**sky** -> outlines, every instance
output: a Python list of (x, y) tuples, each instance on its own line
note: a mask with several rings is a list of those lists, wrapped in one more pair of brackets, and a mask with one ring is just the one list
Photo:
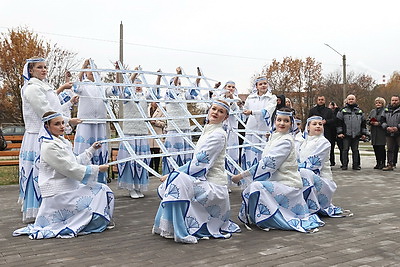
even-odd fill
[[(144, 70), (153, 71), (160, 69), (165, 72), (175, 72), (176, 66), (181, 66), (187, 74), (196, 74), (196, 68), (200, 66), (205, 76), (224, 83), (229, 80), (235, 81), (240, 93), (244, 93), (251, 88), (250, 80), (253, 75), (261, 72), (263, 66), (271, 63), (273, 59), (280, 61), (285, 57), (304, 59), (309, 56), (321, 63), (324, 75), (333, 72), (342, 72), (342, 54), (346, 55), (347, 61), (346, 68), (348, 72), (371, 75), (378, 83), (382, 83), (382, 76), (386, 74), (386, 80), (396, 71), (400, 71), (400, 17), (398, 13), (399, 2), (395, 0), (372, 1), (368, 0), (340, 0), (332, 1), (312, 0), (308, 1), (288, 0), (275, 1), (261, 0), (236, 1), (230, 0), (204, 0), (198, 1), (186, 0), (123, 0), (105, 1), (71, 0), (65, 1), (51, 0), (29, 1), (2, 0), (0, 11), (0, 32), (5, 33), (11, 28), (26, 26), (47, 41), (57, 44), (65, 49), (78, 53), (78, 59), (92, 58), (99, 68), (113, 68), (111, 63), (119, 59), (119, 29), (122, 20), (124, 31), (124, 62), (131, 68), (140, 65)], [(335, 49), (337, 53), (324, 44), (328, 44)]]

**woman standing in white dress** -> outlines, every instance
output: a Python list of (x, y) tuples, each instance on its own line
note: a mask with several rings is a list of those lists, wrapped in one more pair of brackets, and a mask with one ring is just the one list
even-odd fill
[(231, 233), (240, 231), (239, 227), (230, 220), (230, 202), (224, 165), (226, 149), (226, 133), (222, 127), (222, 122), (228, 117), (229, 107), (225, 101), (218, 100), (213, 102), (208, 115), (208, 123), (204, 128), (203, 132), (196, 146), (193, 159), (169, 174), (162, 177), (163, 183), (159, 186), (158, 191), (161, 201), (155, 220), (152, 232), (166, 238), (174, 238), (175, 242), (192, 243), (197, 243), (199, 239), (204, 237), (225, 238), (231, 237)]
[[(23, 222), (32, 222), (36, 217), (41, 201), (41, 194), (37, 183), (39, 171), (38, 165), (40, 157), (40, 146), (38, 140), (38, 136), (39, 130), (42, 124), (41, 120), (44, 113), (50, 110), (53, 110), (62, 113), (69, 109), (77, 98), (73, 98), (62, 106), (54, 88), (50, 84), (46, 82), (47, 70), (45, 59), (41, 58), (32, 58), (27, 60), (23, 70), (24, 85), (21, 90), (22, 104), (22, 110), (25, 127), (25, 131), (21, 147), (19, 158), (19, 181), (20, 189), (18, 202), (22, 204)], [(73, 119), (65, 117), (65, 121), (73, 125), (80, 123), (79, 119), (73, 118)], [(73, 83), (66, 83), (59, 88), (58, 91), (71, 88)]]
[(65, 129), (64, 120), (60, 113), (51, 111), (45, 113), (43, 117), (43, 126), (39, 136), (42, 141), (39, 180), (39, 185), (42, 195), (42, 201), (35, 223), (14, 231), (13, 236), (27, 234), (32, 239), (39, 239), (56, 237), (63, 238), (70, 238), (78, 235), (104, 231), (110, 224), (114, 206), (114, 195), (108, 186), (96, 182), (98, 173), (107, 171), (109, 165), (88, 165), (95, 150), (100, 148), (101, 144), (97, 142), (78, 157), (74, 155), (72, 149), (72, 144), (62, 136)]
[[(249, 144), (248, 140), (255, 145), (249, 146), (243, 148), (241, 158), (242, 169), (247, 169), (254, 165), (261, 159), (262, 151), (262, 145), (256, 145), (261, 143), (261, 140), (267, 141), (267, 136), (269, 136), (272, 127), (271, 118), (276, 108), (277, 98), (270, 91), (269, 86), (265, 77), (261, 77), (255, 80), (255, 88), (251, 94), (248, 97), (245, 102), (243, 114), (249, 116), (246, 125), (246, 132), (245, 137), (248, 141), (244, 140), (243, 145)], [(261, 148), (259, 150), (255, 147)]]

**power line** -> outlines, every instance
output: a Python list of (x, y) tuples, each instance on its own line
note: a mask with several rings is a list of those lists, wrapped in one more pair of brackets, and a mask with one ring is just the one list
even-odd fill
[[(145, 44), (134, 43), (128, 42), (124, 42), (124, 44), (128, 45), (144, 47), (150, 48), (167, 50), (174, 51), (190, 53), (202, 54), (206, 55), (219, 56), (236, 58), (247, 59), (265, 61), (273, 61), (270, 59), (261, 58), (253, 57), (241, 56), (237, 55), (225, 54), (215, 53), (192, 50), (175, 48), (158, 46)], [(36, 33), (51, 35), (64, 37), (82, 39), (96, 41), (114, 43), (120, 43), (117, 41), (104, 39), (89, 37), (78, 36), (62, 34), (45, 32), (35, 31)], [(4, 27), (0, 27), (1, 28), (8, 29), (10, 28)]]

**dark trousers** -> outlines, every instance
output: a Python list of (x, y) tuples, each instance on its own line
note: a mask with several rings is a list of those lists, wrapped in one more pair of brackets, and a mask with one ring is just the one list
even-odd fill
[[(160, 161), (161, 158), (159, 157), (154, 157), (156, 158), (152, 158), (150, 163), (150, 167), (156, 171), (158, 172), (159, 171)], [(160, 148), (150, 148), (151, 154), (159, 154), (160, 152)]]
[[(387, 149), (387, 157), (388, 165), (394, 166), (395, 162), (395, 157), (397, 161), (397, 153), (395, 156), (395, 147), (397, 143), (397, 146), (400, 146), (400, 136), (388, 136), (386, 137)], [(398, 149), (397, 152), (398, 154)]]
[(385, 145), (373, 145), (373, 147), (376, 159), (377, 165), (381, 165), (384, 166), (385, 164), (386, 158), (386, 154)]
[(340, 162), (343, 167), (343, 139), (339, 138), (336, 138), (333, 143), (331, 143), (330, 161), (333, 166), (335, 162), (335, 157), (334, 153), (335, 143), (335, 141), (337, 145), (340, 153)]
[(397, 143), (394, 148), (393, 162), (394, 166), (396, 166), (398, 158), (399, 146)]
[(359, 167), (360, 166), (360, 162), (359, 143), (359, 137), (354, 138), (346, 136), (343, 140), (343, 166), (347, 167), (349, 162), (349, 156), (348, 154), (349, 152), (350, 147), (352, 151), (352, 164), (353, 168)]
[(330, 163), (333, 167), (335, 164), (335, 156), (334, 152), (335, 144), (335, 139), (330, 139), (332, 140), (329, 140), (331, 144), (330, 157)]

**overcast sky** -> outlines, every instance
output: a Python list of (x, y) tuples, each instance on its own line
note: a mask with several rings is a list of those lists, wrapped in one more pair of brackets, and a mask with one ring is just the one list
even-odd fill
[[(2, 0), (0, 12), (0, 32), (5, 33), (9, 27), (27, 26), (52, 43), (57, 43), (64, 48), (78, 53), (79, 58), (93, 58), (100, 68), (112, 68), (111, 62), (119, 58), (119, 25), (122, 20), (124, 27), (124, 63), (132, 67), (141, 65), (144, 70), (154, 71), (160, 68), (166, 72), (174, 72), (177, 66), (182, 66), (187, 74), (195, 74), (196, 67), (200, 67), (206, 76), (222, 82), (229, 80), (235, 81), (240, 92), (244, 92), (250, 88), (250, 79), (253, 74), (259, 72), (265, 64), (270, 64), (274, 58), (280, 61), (287, 56), (303, 59), (309, 56), (321, 62), (324, 74), (336, 71), (342, 71), (342, 57), (324, 44), (325, 42), (347, 57), (347, 70), (370, 75), (380, 83), (384, 74), (388, 79), (393, 72), (400, 70), (400, 18), (398, 1), (382, 0), (378, 1), (340, 0), (332, 1), (312, 0), (268, 1), (200, 0), (196, 1), (186, 0), (132, 0), (96, 1), (74, 0), (62, 1), (50, 0), (30, 1)], [(177, 50), (197, 51), (202, 53), (185, 52)], [(154, 47), (171, 48), (162, 49)]]

